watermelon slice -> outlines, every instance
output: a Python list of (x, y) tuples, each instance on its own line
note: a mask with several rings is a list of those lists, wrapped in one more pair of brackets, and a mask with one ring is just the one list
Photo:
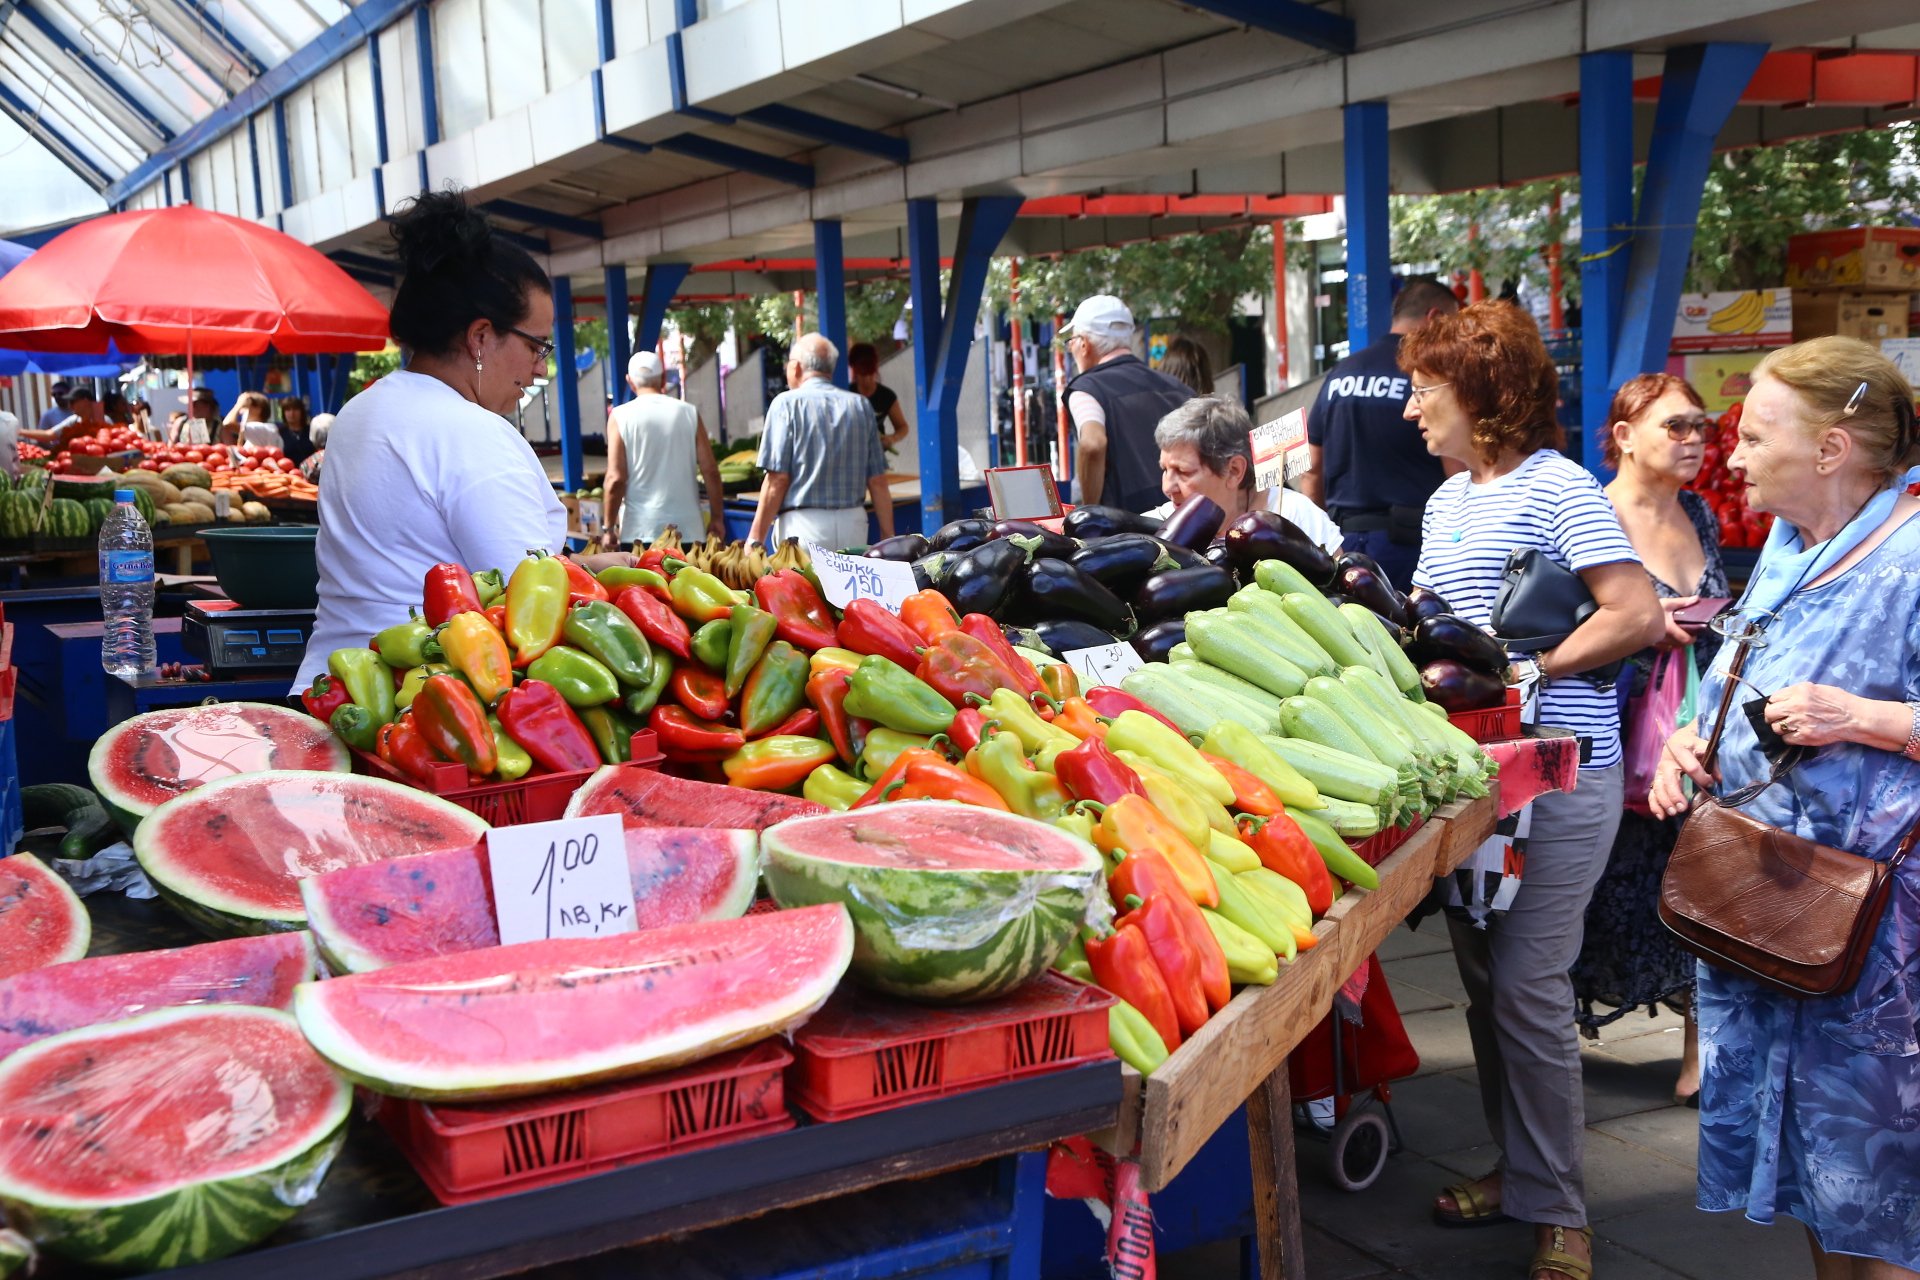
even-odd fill
[(294, 986), (315, 976), (317, 961), (310, 934), (298, 932), (220, 941), (173, 949), (81, 959), (0, 980), (0, 1059), (35, 1041), (70, 1030), (134, 1016), (160, 1008), (219, 1004), (260, 1006), (289, 1010)]
[(0, 860), (0, 979), (44, 967), (84, 957), (91, 939), (91, 919), (79, 898), (63, 879), (30, 853), (19, 853)]
[[(498, 945), (484, 840), (472, 846), (347, 867), (299, 882), (312, 933), (334, 972), (365, 972), (398, 963)], [(640, 826), (629, 822), (625, 828), (628, 867), (634, 890), (637, 928), (646, 929), (699, 920), (737, 918), (750, 907), (759, 878), (759, 839), (754, 831)]]
[(484, 820), (444, 799), (399, 783), (348, 774), (287, 771), (248, 774), (215, 781), (160, 805), (135, 831), (134, 852), (158, 891), (205, 933), (221, 937), (306, 927), (298, 880), (332, 870), (430, 850), (471, 844), (488, 828)]
[(784, 822), (763, 833), (768, 891), (783, 908), (839, 901), (850, 910), (858, 939), (852, 969), (856, 979), (885, 992), (931, 1002), (964, 1002), (1000, 995), (1046, 971), (1105, 895), (1101, 855), (1089, 842), (1041, 822), (1006, 813), (942, 802), (903, 802)]
[(293, 1018), (284, 1012), (236, 1006), (167, 1009), (42, 1040), (0, 1062), (0, 1201), (9, 1222), (42, 1247), (83, 1263), (144, 1272), (217, 1259), (260, 1242), (312, 1198), (343, 1139), (352, 1091), (305, 1043)]
[(349, 1077), (383, 1093), (430, 1100), (477, 1100), (518, 1096), (659, 1071), (751, 1043), (799, 1025), (830, 996), (851, 959), (854, 937), (845, 911), (831, 906), (677, 925), (608, 937), (555, 939), (463, 952), (298, 987), (294, 1011), (312, 1046)]
[(277, 770), (351, 771), (351, 754), (329, 727), (303, 712), (265, 703), (226, 703), (159, 710), (133, 717), (109, 729), (96, 742), (89, 756), (89, 774), (96, 791), (129, 835), (141, 819), (164, 802), (212, 781), (237, 774)]
[(824, 807), (800, 798), (693, 780), (626, 766), (607, 766), (598, 770), (572, 795), (563, 817), (618, 814), (646, 825), (677, 827), (717, 827), (760, 831), (787, 818), (828, 813)]

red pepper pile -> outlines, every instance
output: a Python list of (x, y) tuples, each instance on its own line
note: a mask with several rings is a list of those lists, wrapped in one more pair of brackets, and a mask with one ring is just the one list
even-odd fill
[(1706, 439), (1703, 462), (1699, 473), (1687, 487), (1706, 499), (1718, 523), (1721, 546), (1735, 549), (1754, 549), (1763, 545), (1774, 519), (1770, 514), (1753, 512), (1746, 506), (1744, 478), (1728, 469), (1727, 463), (1738, 444), (1738, 427), (1743, 405), (1736, 403), (1711, 425)]

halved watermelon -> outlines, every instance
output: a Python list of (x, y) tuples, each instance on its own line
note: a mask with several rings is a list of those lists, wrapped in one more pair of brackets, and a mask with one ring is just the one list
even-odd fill
[(647, 825), (677, 827), (707, 827), (749, 829), (757, 832), (788, 818), (829, 812), (822, 806), (800, 798), (687, 779), (643, 769), (609, 765), (596, 771), (571, 797), (563, 817), (618, 814)]
[(270, 704), (241, 702), (164, 709), (139, 715), (115, 725), (98, 739), (89, 756), (89, 774), (95, 790), (128, 833), (159, 804), (213, 781), (234, 775), (274, 770), (351, 771), (351, 754), (327, 725), (302, 712)]
[(297, 932), (212, 942), (189, 947), (80, 959), (0, 980), (0, 1059), (35, 1041), (74, 1029), (127, 1018), (161, 1008), (223, 1004), (290, 1009), (293, 987), (316, 976), (317, 958), (309, 933)]
[[(365, 972), (408, 961), (498, 945), (485, 841), (470, 846), (343, 868), (299, 882), (309, 926), (334, 972)], [(634, 891), (636, 927), (647, 930), (690, 921), (739, 917), (750, 907), (759, 880), (759, 838), (753, 831), (694, 828), (645, 827), (629, 822), (624, 826), (628, 866)]]
[(85, 956), (91, 937), (91, 920), (82, 902), (64, 880), (30, 853), (18, 853), (0, 860), (0, 979)]
[(298, 987), (294, 1011), (312, 1046), (349, 1077), (383, 1093), (432, 1100), (472, 1100), (511, 1097), (660, 1071), (797, 1027), (830, 996), (851, 959), (854, 937), (845, 911), (831, 906), (685, 924), (609, 937), (555, 939), (463, 952)]
[(487, 823), (465, 809), (413, 787), (369, 777), (323, 772), (277, 771), (242, 775), (213, 782), (161, 805), (141, 823), (133, 838), (134, 853), (159, 892), (209, 936), (220, 937), (305, 927), (306, 920), (297, 881), (338, 868), (472, 843), (487, 829)]
[(858, 939), (852, 970), (857, 980), (892, 994), (933, 1002), (960, 1002), (995, 997), (1035, 977), (1051, 965), (1104, 896), (1104, 867), (1098, 851), (1086, 841), (1041, 822), (991, 810), (937, 801), (895, 803), (781, 823), (764, 833), (765, 876), (771, 896), (784, 908), (838, 901), (851, 912)]
[(9, 1222), (42, 1247), (82, 1263), (125, 1270), (158, 1270), (216, 1259), (258, 1243), (312, 1199), (344, 1136), (352, 1090), (306, 1044), (294, 1019), (280, 1011), (235, 1006), (166, 1009), (123, 1021), (73, 1031), (32, 1044), (0, 1063), (0, 1201)]

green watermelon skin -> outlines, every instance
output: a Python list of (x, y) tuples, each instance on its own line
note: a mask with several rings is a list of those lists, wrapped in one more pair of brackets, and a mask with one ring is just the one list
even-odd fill
[[(210, 1261), (258, 1244), (312, 1199), (344, 1140), (352, 1090), (303, 1042), (296, 1022), (281, 1011), (233, 1006), (167, 1009), (42, 1040), (0, 1063), (0, 1111), (25, 1121), (0, 1140), (0, 1202), (9, 1222), (42, 1249), (83, 1264), (125, 1271), (156, 1271)], [(117, 1139), (180, 1103), (155, 1083), (168, 1080), (178, 1088), (218, 1086), (222, 1072), (238, 1072), (262, 1095), (240, 1101), (266, 1107), (260, 1113), (210, 1112), (233, 1166), (203, 1180), (159, 1161), (115, 1169)], [(80, 1187), (87, 1173), (102, 1165), (102, 1190)], [(119, 1180), (145, 1180), (129, 1193)]]
[(0, 495), (0, 538), (18, 540), (29, 538), (38, 526), (41, 516), (41, 502), (39, 494), (24, 487)]
[(83, 501), (82, 505), (87, 514), (89, 533), (97, 533), (115, 509), (115, 502), (110, 498), (91, 498)]
[(782, 822), (763, 833), (764, 877), (775, 902), (786, 908), (833, 902), (845, 904), (854, 922), (857, 943), (851, 973), (861, 983), (893, 995), (931, 1003), (965, 1003), (999, 996), (1038, 976), (1057, 959), (1104, 894), (1104, 864), (1092, 844), (1042, 823), (1005, 813), (941, 802), (908, 802)]
[(60, 538), (82, 538), (88, 535), (89, 525), (86, 510), (79, 501), (69, 498), (55, 498), (50, 504), (40, 530), (49, 537)]

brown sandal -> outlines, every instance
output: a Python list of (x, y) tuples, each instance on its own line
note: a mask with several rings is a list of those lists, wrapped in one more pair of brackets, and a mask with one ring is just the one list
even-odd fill
[[(1592, 1232), (1590, 1227), (1570, 1228), (1554, 1224), (1550, 1246), (1536, 1251), (1529, 1265), (1529, 1280), (1536, 1280), (1542, 1271), (1572, 1280), (1591, 1280), (1593, 1272), (1591, 1261), (1592, 1247)], [(1588, 1248), (1588, 1258), (1584, 1259), (1568, 1254), (1564, 1248), (1569, 1230), (1583, 1238)]]
[(1441, 1226), (1451, 1228), (1483, 1227), (1513, 1221), (1498, 1205), (1490, 1203), (1478, 1185), (1494, 1175), (1489, 1173), (1486, 1178), (1446, 1186), (1441, 1193), (1452, 1198), (1455, 1207), (1451, 1212), (1435, 1204), (1432, 1211), (1435, 1222)]

